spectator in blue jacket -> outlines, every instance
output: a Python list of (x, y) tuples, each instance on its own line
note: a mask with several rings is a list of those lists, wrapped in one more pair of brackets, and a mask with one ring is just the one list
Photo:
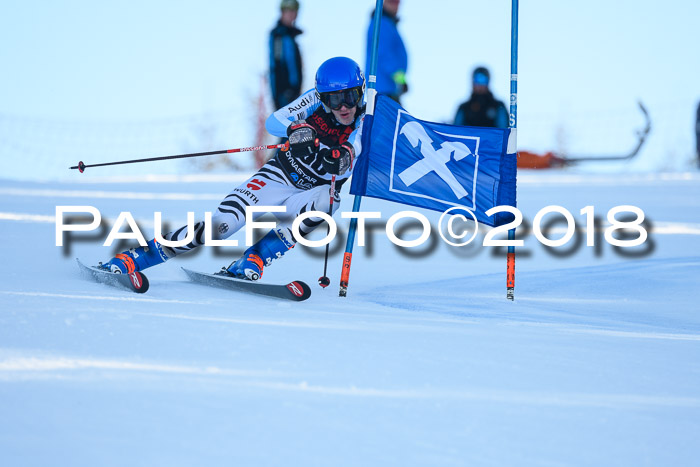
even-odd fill
[(270, 32), (269, 45), (269, 79), (275, 108), (282, 108), (300, 96), (302, 88), (302, 61), (300, 51), (295, 38), (303, 32), (295, 26), (299, 5), (298, 0), (282, 0), (280, 5), (281, 15), (276, 27)]
[[(377, 61), (376, 80), (376, 88), (378, 93), (386, 94), (400, 104), (400, 98), (408, 89), (405, 77), (408, 65), (408, 57), (404, 43), (397, 29), (397, 24), (399, 20), (397, 16), (400, 0), (385, 0), (383, 4), (383, 10), (381, 18)], [(374, 28), (374, 13), (373, 11), (367, 35), (367, 47), (365, 73), (369, 73), (372, 50), (372, 40)]]
[(460, 105), (456, 114), (454, 122), (455, 125), (468, 126), (506, 128), (508, 124), (508, 113), (503, 102), (496, 99), (491, 92), (489, 88), (490, 74), (487, 68), (483, 67), (478, 67), (473, 71), (472, 78), (472, 94), (468, 100)]

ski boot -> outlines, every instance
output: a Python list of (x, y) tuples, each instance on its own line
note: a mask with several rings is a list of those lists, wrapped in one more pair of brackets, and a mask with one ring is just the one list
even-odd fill
[(106, 263), (100, 263), (99, 267), (113, 273), (122, 274), (126, 274), (145, 269), (163, 263), (175, 255), (171, 250), (152, 239), (148, 242), (146, 247), (139, 247), (130, 249), (119, 254)]
[(282, 257), (286, 252), (294, 246), (294, 242), (289, 240), (281, 229), (269, 231), (264, 237), (255, 244), (247, 249), (241, 258), (222, 270), (221, 274), (254, 281), (259, 280), (262, 276), (264, 266), (269, 266), (273, 259)]

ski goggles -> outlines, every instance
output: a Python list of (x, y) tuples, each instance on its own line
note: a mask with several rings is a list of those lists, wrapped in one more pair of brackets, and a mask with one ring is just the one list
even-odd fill
[(357, 87), (349, 89), (326, 93), (320, 93), (320, 99), (322, 103), (333, 110), (339, 110), (344, 104), (348, 109), (358, 105), (362, 97), (361, 89)]
[(489, 82), (489, 78), (486, 74), (482, 73), (478, 73), (474, 75), (473, 80), (473, 84), (477, 85), (488, 86)]

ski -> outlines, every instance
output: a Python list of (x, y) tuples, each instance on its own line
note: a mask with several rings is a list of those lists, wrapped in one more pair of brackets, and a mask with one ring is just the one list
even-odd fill
[(145, 293), (149, 288), (149, 282), (146, 276), (140, 272), (135, 272), (128, 274), (120, 274), (114, 273), (92, 266), (88, 266), (84, 264), (78, 259), (76, 259), (82, 274), (86, 277), (95, 281), (109, 285), (130, 290), (137, 293)]
[(269, 284), (234, 278), (220, 274), (210, 274), (198, 272), (182, 268), (191, 281), (201, 284), (229, 289), (242, 292), (262, 295), (277, 298), (295, 301), (302, 301), (308, 299), (311, 294), (311, 289), (307, 284), (301, 281), (294, 281), (287, 284)]

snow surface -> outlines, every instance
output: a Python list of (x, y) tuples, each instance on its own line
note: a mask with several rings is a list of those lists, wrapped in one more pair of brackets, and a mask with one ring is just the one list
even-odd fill
[[(146, 179), (137, 183), (101, 178), (97, 170), (59, 182), (0, 181), (0, 231), (4, 247), (0, 288), (0, 466), (199, 466), (334, 465), (635, 466), (698, 465), (700, 424), (700, 173), (612, 175), (575, 172), (520, 172), (517, 203), (529, 221), (547, 204), (563, 205), (580, 221), (579, 209), (592, 204), (600, 217), (616, 205), (640, 206), (654, 225), (648, 243), (625, 255), (599, 239), (597, 247), (560, 247), (570, 253), (556, 256), (528, 235), (516, 258), (516, 301), (505, 300), (505, 257), (482, 246), (418, 248), (416, 258), (401, 254), (379, 230), (370, 246), (355, 248), (348, 298), (337, 298), (341, 251), (332, 256), (328, 273), (334, 283), (324, 291), (315, 284), (323, 269), (322, 257), (299, 246), (266, 270), (264, 279), (274, 283), (298, 278), (313, 285), (313, 296), (304, 303), (292, 303), (210, 288), (188, 282), (180, 267), (213, 272), (236, 257), (236, 248), (217, 254), (211, 247), (147, 271), (152, 290), (142, 296), (82, 279), (74, 257), (90, 262), (108, 259), (114, 249), (102, 246), (106, 232), (72, 243), (69, 249), (55, 246), (54, 214), (56, 205), (92, 205), (113, 222), (121, 211), (131, 211), (151, 238), (155, 210), (174, 227), (185, 222), (187, 211), (210, 212), (242, 176)], [(382, 220), (407, 207), (364, 198), (362, 211), (382, 211)], [(352, 199), (345, 188), (341, 210), (351, 211)], [(435, 223), (440, 215), (423, 211)], [(337, 216), (342, 231), (348, 224)]]

